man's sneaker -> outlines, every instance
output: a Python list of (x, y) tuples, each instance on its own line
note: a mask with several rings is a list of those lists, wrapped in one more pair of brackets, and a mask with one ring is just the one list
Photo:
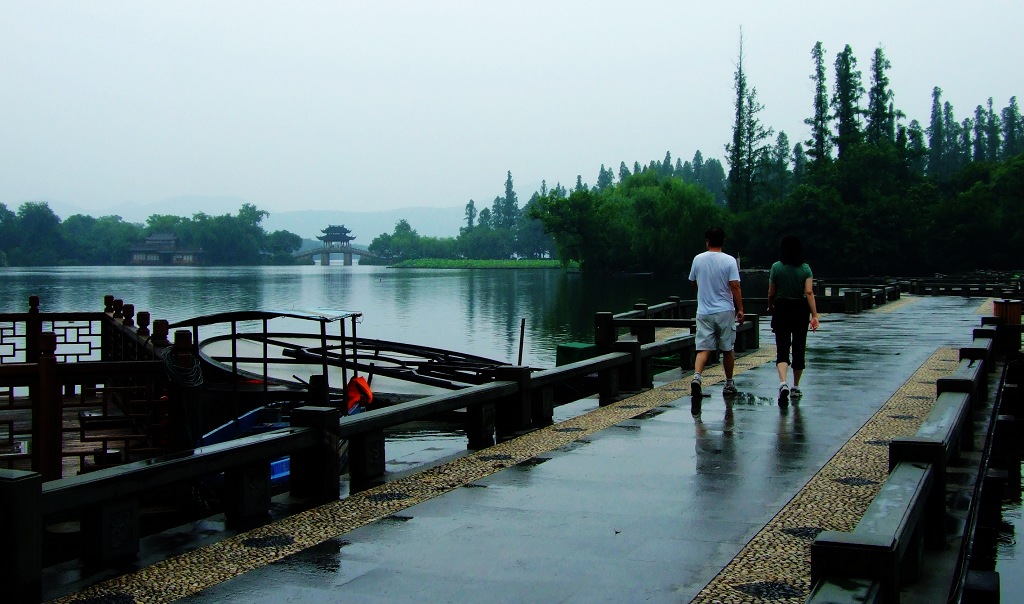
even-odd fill
[(727, 382), (723, 388), (723, 397), (731, 397), (737, 395), (737, 389), (734, 383)]
[(778, 403), (780, 406), (784, 406), (788, 405), (789, 400), (790, 390), (789, 385), (785, 383), (781, 383), (779, 387), (779, 396)]
[(790, 397), (792, 401), (796, 402), (802, 397), (802, 393), (800, 389), (794, 386), (790, 390)]
[(701, 383), (701, 377), (695, 377), (691, 382), (691, 396), (695, 398), (699, 398), (702, 394)]

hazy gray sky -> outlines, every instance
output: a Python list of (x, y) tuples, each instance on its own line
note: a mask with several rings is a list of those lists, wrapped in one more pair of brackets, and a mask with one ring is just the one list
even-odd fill
[(893, 65), (889, 73), (897, 107), (927, 126), (933, 86), (940, 86), (961, 120), (991, 96), (1000, 110), (1012, 95), (1024, 94), (1020, 68), (1024, 1), (863, 0), (851, 3), (772, 1), (688, 2), (663, 0), (399, 1), (358, 2), (110, 1), (71, 2), (0, 0), (0, 201), (12, 209), (31, 199), (67, 204), (96, 215), (123, 203), (149, 204), (180, 195), (238, 196), (272, 212), (301, 209), (375, 210), (416, 206), (453, 207), (472, 199), (487, 206), (503, 189), (507, 171), (511, 171), (522, 204), (544, 179), (571, 187), (579, 174), (592, 185), (600, 167), (662, 159), (667, 151), (687, 161), (697, 151), (724, 160), (723, 146), (731, 132), (734, 72), (741, 26), (748, 77), (765, 107), (762, 120), (794, 141), (806, 140), (812, 90), (810, 49), (822, 40), (830, 66), (845, 44), (851, 44), (868, 86), (872, 51), (881, 44)]

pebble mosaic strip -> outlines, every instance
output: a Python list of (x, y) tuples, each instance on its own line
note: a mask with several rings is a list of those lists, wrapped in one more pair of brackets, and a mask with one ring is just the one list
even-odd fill
[(888, 475), (888, 449), (877, 444), (898, 436), (913, 435), (929, 412), (934, 398), (936, 380), (957, 368), (958, 351), (950, 347), (937, 350), (806, 485), (739, 553), (698, 595), (692, 602), (742, 604), (777, 602), (796, 604), (804, 602), (810, 590), (810, 546), (817, 534), (824, 530), (850, 531), (856, 526)]
[[(171, 602), (266, 565), (375, 521), (390, 517), (411, 506), (473, 482), (508, 467), (527, 462), (542, 454), (583, 440), (590, 434), (610, 427), (680, 398), (679, 391), (690, 392), (688, 377), (640, 393), (603, 407), (474, 453), (298, 514), (104, 582), (52, 602), (56, 604), (80, 604), (84, 602), (117, 602), (151, 604)], [(773, 361), (776, 353), (774, 346), (762, 346), (757, 350), (736, 357), (735, 374)], [(721, 363), (703, 371), (704, 385), (713, 385), (725, 381)], [(779, 587), (764, 588), (776, 593)]]

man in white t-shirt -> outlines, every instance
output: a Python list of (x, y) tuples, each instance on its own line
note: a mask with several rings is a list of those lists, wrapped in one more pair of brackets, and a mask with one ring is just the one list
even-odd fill
[(712, 227), (705, 232), (707, 250), (694, 258), (688, 278), (697, 289), (696, 338), (696, 351), (695, 370), (691, 383), (691, 394), (696, 400), (701, 396), (702, 378), (701, 373), (713, 350), (720, 350), (723, 354), (723, 365), (726, 381), (723, 391), (723, 396), (730, 397), (736, 394), (733, 376), (735, 358), (734, 349), (737, 322), (743, 322), (743, 308), (738, 265), (735, 258), (722, 252), (725, 238), (724, 230), (720, 227)]

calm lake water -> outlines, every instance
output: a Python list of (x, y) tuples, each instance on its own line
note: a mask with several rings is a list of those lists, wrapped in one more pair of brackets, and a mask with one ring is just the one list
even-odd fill
[(554, 366), (557, 343), (593, 340), (593, 314), (598, 311), (623, 312), (637, 302), (664, 303), (671, 294), (690, 298), (685, 276), (666, 278), (643, 275), (596, 276), (552, 270), (413, 270), (357, 266), (250, 267), (90, 267), (0, 268), (0, 312), (24, 312), (29, 295), (40, 295), (42, 312), (102, 310), (103, 295), (111, 294), (135, 305), (136, 311), (149, 311), (153, 319), (163, 318), (172, 322), (200, 315), (239, 310), (294, 310), (325, 308), (363, 312), (358, 335), (455, 350), (513, 363), (518, 361), (521, 320), (526, 320), (522, 364), (538, 367)]

